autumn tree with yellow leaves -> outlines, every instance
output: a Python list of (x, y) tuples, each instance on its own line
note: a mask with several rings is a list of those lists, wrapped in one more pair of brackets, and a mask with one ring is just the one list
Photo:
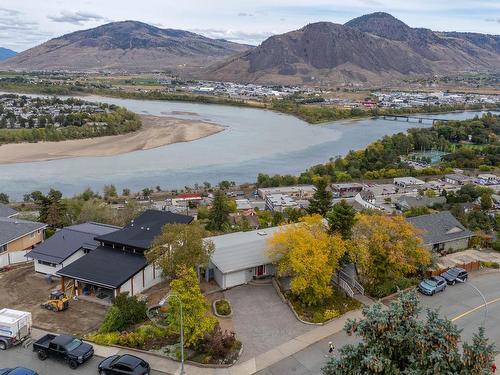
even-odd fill
[(319, 214), (302, 217), (299, 223), (284, 227), (274, 234), (269, 243), (269, 253), (270, 257), (276, 265), (278, 276), (291, 276), (291, 291), (303, 304), (310, 306), (319, 304), (325, 299), (330, 297), (333, 293), (332, 284), (332, 276), (339, 266), (340, 261), (346, 250), (346, 244), (339, 235), (329, 235), (328, 229)]
[(360, 214), (352, 233), (352, 239), (349, 245), (349, 252), (351, 260), (355, 262), (364, 282), (369, 285), (374, 285), (388, 281), (396, 281), (406, 276), (414, 274), (421, 268), (431, 264), (431, 253), (422, 246), (422, 242), (418, 230), (400, 215), (391, 216), (375, 214)]

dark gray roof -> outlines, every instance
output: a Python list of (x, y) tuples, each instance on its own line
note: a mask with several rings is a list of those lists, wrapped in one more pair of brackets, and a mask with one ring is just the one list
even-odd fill
[(10, 217), (17, 214), (18, 213), (17, 211), (2, 203), (0, 203), (0, 217)]
[(193, 217), (174, 213), (166, 211), (152, 210), (147, 210), (122, 229), (109, 234), (96, 237), (96, 240), (123, 246), (123, 245), (144, 250), (149, 249), (155, 237), (159, 235), (165, 224), (188, 224), (193, 221)]
[(0, 245), (4, 245), (35, 231), (45, 228), (47, 225), (43, 223), (27, 221), (13, 218), (8, 218), (0, 217)]
[(27, 258), (39, 260), (56, 264), (60, 264), (65, 260), (77, 252), (80, 248), (91, 250), (95, 249), (100, 244), (93, 239), (98, 235), (102, 235), (116, 231), (120, 229), (120, 227), (103, 224), (89, 222), (87, 223), (66, 227), (58, 231), (52, 236), (29, 252), (26, 256)]
[(125, 252), (121, 250), (105, 247), (99, 247), (68, 265), (57, 272), (57, 274), (63, 276), (101, 286), (109, 288), (117, 288), (148, 265), (146, 259), (143, 255)]
[(435, 197), (419, 196), (415, 197), (411, 196), (403, 196), (398, 199), (396, 204), (404, 209), (412, 208), (425, 207), (430, 207), (437, 204), (446, 204), (446, 197), (440, 196)]
[(446, 242), (458, 239), (471, 237), (472, 233), (467, 229), (448, 211), (444, 211), (442, 212), (409, 218), (407, 220), (417, 228), (423, 231), (422, 236), (425, 245), (427, 245)]

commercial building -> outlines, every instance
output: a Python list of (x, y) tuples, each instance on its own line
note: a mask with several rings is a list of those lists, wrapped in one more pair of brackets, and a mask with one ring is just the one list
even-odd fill
[(316, 190), (315, 185), (297, 185), (293, 186), (279, 187), (263, 188), (259, 188), (257, 191), (258, 195), (264, 200), (269, 195), (281, 194), (290, 196), (291, 197), (299, 199), (307, 199), (311, 198), (314, 194)]
[(282, 212), (288, 208), (294, 208), (298, 207), (298, 203), (291, 197), (287, 195), (281, 194), (272, 194), (266, 196), (266, 209), (275, 212)]

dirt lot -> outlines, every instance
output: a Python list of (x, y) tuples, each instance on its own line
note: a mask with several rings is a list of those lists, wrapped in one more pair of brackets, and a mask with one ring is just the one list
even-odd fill
[(86, 301), (77, 301), (71, 300), (69, 309), (62, 312), (51, 312), (40, 307), (40, 304), (48, 298), (50, 291), (59, 287), (59, 282), (55, 281), (49, 285), (42, 275), (35, 274), (34, 270), (32, 265), (25, 265), (0, 274), (0, 308), (6, 307), (20, 310), (29, 311), (33, 314), (33, 325), (39, 328), (58, 333), (65, 333), (79, 335), (85, 334), (97, 329), (104, 318), (106, 307), (98, 304)]

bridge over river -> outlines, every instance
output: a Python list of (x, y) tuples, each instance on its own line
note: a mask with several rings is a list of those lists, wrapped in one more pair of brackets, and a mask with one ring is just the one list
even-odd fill
[(385, 120), (391, 120), (398, 121), (411, 122), (426, 123), (430, 123), (434, 124), (436, 122), (446, 122), (450, 121), (449, 119), (439, 118), (418, 116), (416, 115), (385, 115), (381, 116), (377, 116), (377, 119), (381, 117)]

